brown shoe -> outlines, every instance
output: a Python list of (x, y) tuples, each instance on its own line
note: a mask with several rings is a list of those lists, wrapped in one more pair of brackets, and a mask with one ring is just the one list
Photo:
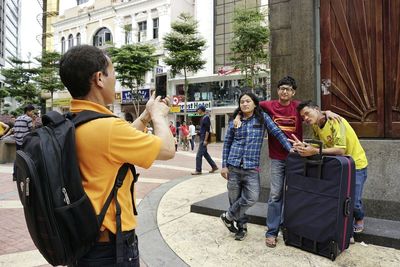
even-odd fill
[(218, 171), (218, 167), (214, 167), (216, 168), (211, 168), (213, 169), (209, 171), (209, 173), (213, 173), (217, 171)]
[(265, 242), (266, 246), (271, 248), (275, 248), (277, 243), (277, 238), (272, 236), (268, 237), (266, 237)]
[(191, 173), (193, 175), (200, 175), (203, 173), (201, 172), (196, 171)]

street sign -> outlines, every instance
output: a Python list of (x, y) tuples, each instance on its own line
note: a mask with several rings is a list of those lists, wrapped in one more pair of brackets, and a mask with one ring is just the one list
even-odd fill
[[(138, 93), (136, 94), (141, 97), (140, 100), (141, 101), (148, 101), (150, 96), (150, 89), (140, 89), (138, 90), (134, 90), (134, 93)], [(125, 104), (132, 103), (132, 96), (131, 91), (122, 91), (122, 104)]]

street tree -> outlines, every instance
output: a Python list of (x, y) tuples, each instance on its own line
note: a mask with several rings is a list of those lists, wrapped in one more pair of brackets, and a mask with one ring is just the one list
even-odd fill
[(10, 95), (9, 94), (9, 93), (7, 89), (4, 85), (1, 84), (0, 91), (0, 114), (4, 113), (3, 112), (4, 104), (4, 98)]
[(59, 63), (61, 56), (58, 52), (54, 52), (44, 51), (41, 57), (37, 57), (35, 58), (39, 63), (40, 66), (34, 70), (36, 75), (33, 79), (36, 81), (41, 91), (50, 93), (51, 101), (51, 111), (53, 108), (53, 100), (54, 92), (59, 91), (64, 89), (64, 85), (63, 85), (59, 76)]
[(32, 63), (29, 61), (24, 61), (17, 58), (9, 58), (14, 67), (10, 68), (2, 69), (1, 74), (5, 77), (4, 81), (6, 90), (10, 96), (15, 98), (21, 105), (25, 105), (29, 103), (35, 104), (39, 103), (39, 92), (36, 85), (32, 79), (35, 74), (35, 71), (29, 67), (25, 67), (27, 64), (28, 66)]
[(233, 37), (231, 47), (232, 54), (231, 59), (234, 63), (235, 67), (241, 70), (245, 77), (246, 84), (254, 90), (259, 74), (267, 71), (265, 67), (268, 62), (268, 53), (269, 31), (265, 22), (266, 16), (260, 11), (256, 9), (236, 9), (234, 13), (233, 24)]
[(179, 73), (184, 75), (184, 99), (185, 103), (184, 108), (184, 117), (187, 121), (187, 100), (188, 84), (187, 75), (189, 71), (195, 73), (204, 67), (206, 61), (202, 59), (202, 53), (205, 49), (206, 42), (205, 39), (198, 35), (197, 26), (198, 28), (198, 23), (193, 17), (183, 12), (178, 18), (179, 19), (171, 24), (172, 31), (164, 36), (164, 48), (168, 51), (168, 55), (164, 58), (164, 62), (171, 67), (171, 72), (173, 76)]
[(122, 86), (130, 89), (132, 102), (137, 118), (139, 115), (140, 103), (142, 99), (139, 89), (145, 82), (145, 74), (154, 68), (157, 62), (155, 55), (154, 57), (155, 49), (154, 45), (144, 44), (128, 44), (130, 45), (125, 45), (120, 48), (110, 47), (108, 51), (114, 64), (116, 75), (116, 79), (120, 82)]

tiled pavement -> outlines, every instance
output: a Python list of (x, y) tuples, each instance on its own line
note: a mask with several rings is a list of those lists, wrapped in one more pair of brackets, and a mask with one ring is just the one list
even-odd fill
[[(0, 164), (0, 262), (0, 266), (49, 266), (36, 249), (30, 237), (25, 223), (22, 206), (19, 201), (18, 195), (15, 184), (12, 180), (12, 164)], [(144, 198), (147, 194), (164, 183), (177, 178), (187, 176), (194, 170), (195, 162), (195, 152), (178, 151), (174, 159), (169, 161), (156, 161), (150, 169), (146, 169), (136, 168), (140, 175), (139, 181), (136, 185), (136, 191), (139, 201)], [(209, 144), (209, 152), (219, 166), (221, 162), (221, 151), (222, 144)], [(203, 172), (208, 171), (209, 167), (205, 160), (203, 160)], [(146, 266), (143, 262), (141, 266)]]

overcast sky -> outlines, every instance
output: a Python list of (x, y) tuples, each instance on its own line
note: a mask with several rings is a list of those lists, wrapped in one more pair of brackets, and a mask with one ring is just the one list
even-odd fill
[(36, 57), (41, 55), (41, 44), (37, 40), (37, 36), (42, 34), (42, 28), (37, 20), (37, 16), (42, 13), (41, 8), (37, 0), (21, 0), (21, 12), (20, 17), (21, 21), (20, 38), (21, 54), (21, 58), (25, 60), (29, 58), (32, 60)]

